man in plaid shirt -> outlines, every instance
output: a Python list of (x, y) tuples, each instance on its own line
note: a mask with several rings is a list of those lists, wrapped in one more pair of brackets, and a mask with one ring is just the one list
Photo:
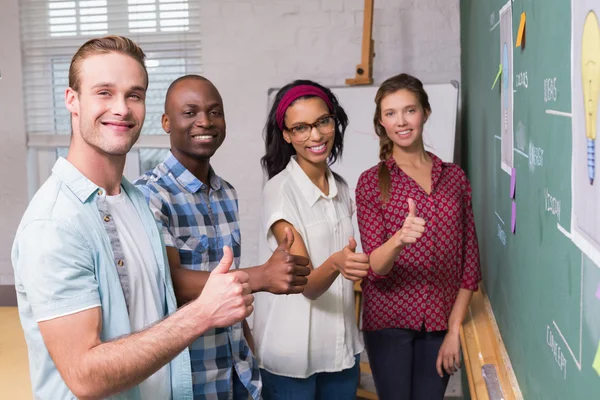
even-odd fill
[[(135, 183), (145, 195), (155, 217), (160, 223), (165, 242), (176, 295), (180, 306), (198, 297), (211, 271), (218, 265), (223, 253), (222, 246), (231, 246), (235, 257), (233, 268), (239, 268), (241, 248), (237, 192), (230, 184), (218, 176), (210, 166), (210, 158), (224, 141), (226, 133), (223, 104), (220, 94), (211, 82), (201, 76), (189, 75), (175, 80), (168, 89), (162, 121), (163, 129), (170, 135), (171, 151), (166, 159), (153, 170), (140, 177)], [(247, 321), (232, 326), (209, 331), (192, 344), (190, 350), (195, 399), (259, 399), (262, 386), (257, 363), (252, 353), (253, 342)], [(279, 294), (301, 293), (309, 275), (308, 258), (290, 255), (289, 250), (293, 242), (293, 235), (289, 231), (287, 239), (264, 265), (245, 269), (250, 277), (249, 283), (253, 292), (264, 291)]]

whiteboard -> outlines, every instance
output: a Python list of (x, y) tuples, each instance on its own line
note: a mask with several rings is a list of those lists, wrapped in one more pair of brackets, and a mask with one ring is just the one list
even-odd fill
[[(337, 98), (349, 117), (349, 124), (345, 134), (343, 156), (330, 168), (346, 180), (353, 194), (360, 174), (379, 162), (379, 139), (374, 131), (373, 120), (375, 109), (375, 95), (379, 86), (347, 86), (330, 88)], [(426, 149), (439, 157), (446, 162), (454, 162), (454, 156), (459, 84), (455, 81), (446, 83), (424, 84), (425, 89), (429, 97), (432, 113), (424, 127), (424, 140)], [(271, 106), (278, 89), (269, 89), (268, 94), (268, 111)], [(356, 240), (359, 244), (357, 251), (360, 251), (360, 241), (355, 215), (353, 219)]]

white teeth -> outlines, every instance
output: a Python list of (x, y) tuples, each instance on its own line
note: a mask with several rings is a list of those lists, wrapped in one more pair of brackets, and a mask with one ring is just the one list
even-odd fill
[(192, 138), (200, 140), (208, 140), (212, 139), (212, 136), (210, 135), (195, 135), (197, 136), (192, 136)]
[(312, 147), (310, 147), (311, 150), (316, 152), (324, 150), (326, 145), (324, 144), (321, 145)]
[(397, 134), (402, 135), (406, 135), (410, 133), (412, 131), (410, 130), (404, 130), (406, 131), (401, 131), (397, 132)]

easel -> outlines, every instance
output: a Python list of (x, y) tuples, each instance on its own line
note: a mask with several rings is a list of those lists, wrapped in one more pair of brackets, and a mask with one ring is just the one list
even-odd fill
[(374, 50), (374, 42), (372, 38), (373, 16), (374, 0), (365, 0), (364, 12), (363, 31), (361, 58), (361, 63), (357, 65), (355, 78), (346, 79), (346, 85), (368, 85), (373, 83), (372, 74), (373, 59), (375, 55)]

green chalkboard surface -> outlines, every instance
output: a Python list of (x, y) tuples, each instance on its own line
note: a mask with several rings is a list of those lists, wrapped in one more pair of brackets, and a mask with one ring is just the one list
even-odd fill
[[(539, 0), (517, 0), (510, 2), (493, 0), (461, 0), (462, 92), (462, 150), (464, 165), (472, 182), (475, 213), (482, 255), (484, 285), (524, 399), (600, 399), (600, 376), (593, 366), (600, 340), (600, 299), (596, 295), (600, 282), (599, 253), (594, 228), (600, 229), (600, 201), (593, 201), (600, 184), (600, 167), (597, 181), (591, 186), (587, 173), (586, 130), (573, 129), (574, 117), (583, 122), (580, 63), (572, 74), (572, 47), (574, 60), (581, 60), (581, 46), (573, 46), (572, 41), (580, 44), (583, 16), (595, 7), (600, 17), (600, 0)], [(588, 208), (576, 215), (579, 225), (588, 227), (576, 235), (573, 220), (573, 204)], [(523, 12), (526, 16), (524, 46), (515, 47)], [(492, 90), (492, 85), (504, 59), (503, 72)], [(515, 175), (514, 200), (511, 196), (512, 167)], [(512, 230), (513, 201), (516, 213), (514, 234)], [(508, 42), (508, 57), (504, 52), (503, 45)], [(576, 186), (581, 193), (575, 201)], [(591, 197), (582, 197), (589, 190)]]

